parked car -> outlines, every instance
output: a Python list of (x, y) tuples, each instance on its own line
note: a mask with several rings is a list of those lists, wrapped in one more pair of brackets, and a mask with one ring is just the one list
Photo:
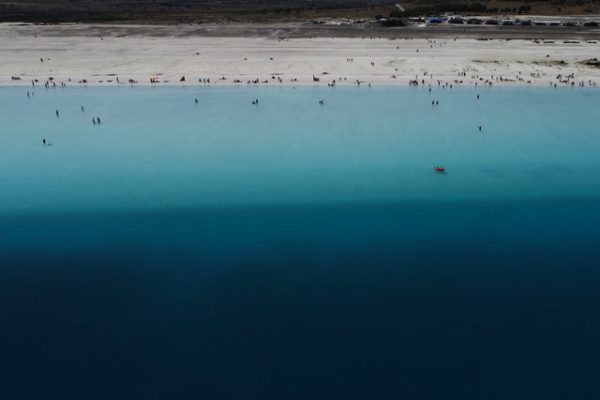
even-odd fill
[(483, 20), (482, 20), (478, 18), (470, 18), (467, 20), (467, 24), (474, 24), (478, 25), (483, 23)]

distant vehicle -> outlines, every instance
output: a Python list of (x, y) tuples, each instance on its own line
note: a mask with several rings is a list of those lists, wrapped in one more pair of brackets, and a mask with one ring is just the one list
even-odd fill
[(504, 20), (503, 22), (502, 20), (502, 25), (508, 26), (509, 25), (514, 25), (514, 22), (511, 20)]
[(550, 22), (549, 25), (552, 26), (559, 26), (561, 25), (560, 22)]
[(485, 25), (499, 25), (499, 21), (498, 21), (494, 19), (489, 19), (485, 21)]
[(567, 21), (562, 23), (564, 24), (562, 25), (569, 27), (574, 27), (579, 25), (575, 22), (571, 21)]
[(447, 21), (451, 24), (464, 24), (464, 18), (459, 16), (452, 16), (454, 17), (449, 17), (451, 18)]
[(543, 21), (535, 21), (534, 24), (536, 26), (547, 26), (547, 23)]
[(482, 20), (478, 18), (470, 18), (467, 20), (467, 24), (473, 24), (478, 25), (483, 23), (483, 20)]
[(530, 20), (524, 20), (520, 21), (520, 23), (522, 26), (530, 26), (532, 25), (532, 21)]
[(429, 23), (441, 23), (445, 20), (443, 18), (438, 16), (433, 16), (435, 17), (429, 17), (428, 20)]
[(588, 22), (584, 22), (583, 25), (585, 27), (598, 27), (599, 25), (599, 23), (594, 21), (586, 21)]

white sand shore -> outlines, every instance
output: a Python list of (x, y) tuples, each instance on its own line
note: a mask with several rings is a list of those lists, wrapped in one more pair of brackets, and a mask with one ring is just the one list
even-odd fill
[[(336, 84), (354, 84), (358, 81), (375, 85), (405, 85), (417, 76), (419, 83), (437, 85), (438, 81), (464, 85), (482, 84), (487, 80), (494, 84), (547, 85), (555, 83), (562, 85), (600, 83), (600, 68), (581, 63), (600, 55), (600, 45), (597, 41), (569, 40), (540, 41), (495, 39), (486, 41), (466, 38), (426, 39), (382, 39), (340, 38), (282, 39), (263, 37), (231, 37), (178, 35), (176, 26), (172, 26), (173, 34), (153, 35), (122, 35), (120, 29), (100, 37), (90, 25), (66, 25), (64, 34), (55, 26), (48, 32), (44, 26), (0, 24), (0, 85), (30, 85), (35, 78), (42, 85), (51, 77), (58, 85), (61, 81), (68, 85), (127, 85), (130, 79), (140, 84), (150, 84), (150, 78), (156, 78), (160, 85), (198, 85), (200, 80), (210, 78), (210, 84), (246, 84), (254, 80), (271, 85), (288, 84), (309, 84), (326, 85), (336, 79)], [(319, 82), (313, 81), (313, 75), (320, 78)], [(571, 73), (574, 79), (565, 80)], [(183, 75), (186, 82), (179, 81)]]

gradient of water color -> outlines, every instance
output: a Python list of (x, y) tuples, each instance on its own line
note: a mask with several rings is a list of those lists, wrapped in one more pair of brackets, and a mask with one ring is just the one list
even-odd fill
[[(593, 398), (597, 390), (600, 323), (600, 202), (598, 105), (600, 91), (589, 89), (513, 88), (448, 89), (402, 88), (77, 88), (37, 90), (31, 99), (23, 88), (0, 89), (0, 393), (3, 398), (111, 398), (304, 399), (308, 398), (523, 399)], [(435, 174), (433, 165), (445, 165), (447, 174)], [(101, 116), (102, 126), (92, 126), (92, 116)]]

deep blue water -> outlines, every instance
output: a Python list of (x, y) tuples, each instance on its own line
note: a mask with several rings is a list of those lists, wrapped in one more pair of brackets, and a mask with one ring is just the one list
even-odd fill
[[(0, 397), (10, 399), (153, 399), (176, 398), (239, 399), (379, 398), (386, 399), (585, 399), (597, 397), (600, 351), (600, 180), (594, 172), (600, 168), (600, 133), (595, 119), (600, 91), (535, 88), (480, 89), (482, 101), (474, 101), (476, 90), (434, 91), (392, 88), (207, 89), (162, 88), (38, 90), (34, 99), (27, 99), (22, 88), (0, 89), (0, 333)], [(447, 175), (434, 174), (432, 165), (446, 165)], [(90, 125), (92, 115), (102, 116), (102, 128)], [(430, 108), (431, 97), (442, 100), (438, 110)], [(262, 100), (258, 109), (247, 103), (256, 96)], [(40, 137), (46, 137), (54, 146), (42, 146)], [(202, 106), (194, 109), (193, 97), (199, 97)], [(324, 97), (324, 109), (315, 103)]]

